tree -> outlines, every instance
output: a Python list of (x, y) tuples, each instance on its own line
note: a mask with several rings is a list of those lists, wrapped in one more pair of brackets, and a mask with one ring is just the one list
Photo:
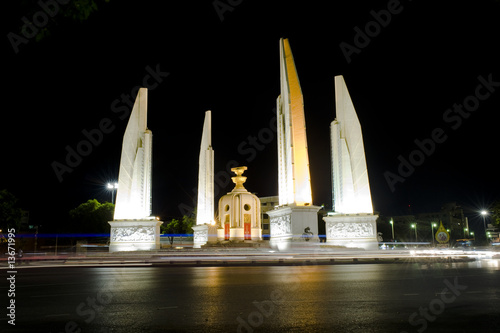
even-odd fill
[[(22, 2), (22, 10), (29, 26), (34, 27), (35, 33), (35, 40), (39, 42), (51, 34), (49, 29), (54, 29), (54, 26), (63, 26), (67, 29), (69, 24), (76, 23), (82, 23), (88, 20), (90, 16), (104, 6), (105, 2), (109, 4), (110, 0), (75, 0), (67, 1), (63, 4), (53, 1), (51, 4), (50, 1), (38, 1), (26, 0)], [(47, 19), (46, 23), (36, 23), (32, 22), (39, 12), (47, 13), (50, 19)], [(20, 29), (25, 29), (26, 23), (23, 21), (25, 25)]]
[(69, 212), (70, 218), (70, 228), (72, 232), (97, 233), (107, 233), (110, 231), (108, 221), (113, 220), (114, 206), (112, 203), (106, 202), (101, 204), (95, 199), (93, 199), (81, 204), (76, 208)]
[(498, 226), (500, 226), (500, 199), (493, 204), (491, 211), (492, 211), (491, 220), (491, 224)]
[(0, 191), (0, 229), (5, 230), (9, 228), (16, 228), (16, 230), (19, 230), (21, 221), (22, 214), (22, 210), (18, 206), (18, 199), (11, 193), (5, 189)]
[(192, 227), (195, 220), (194, 216), (190, 216), (184, 215), (181, 220), (176, 219), (172, 219), (168, 224), (164, 224), (160, 227), (162, 234), (167, 234), (167, 236), (171, 245), (173, 244), (174, 238), (176, 235), (183, 234), (189, 234), (193, 233)]

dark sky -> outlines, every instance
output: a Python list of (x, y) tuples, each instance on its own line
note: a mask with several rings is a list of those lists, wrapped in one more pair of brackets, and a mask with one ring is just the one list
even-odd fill
[[(2, 69), (4, 104), (1, 124), (2, 150), (0, 188), (6, 188), (19, 197), (21, 206), (30, 211), (32, 223), (41, 224), (64, 220), (68, 210), (89, 199), (111, 200), (104, 184), (117, 179), (122, 138), (127, 120), (122, 119), (124, 103), (121, 96), (130, 94), (152, 70), (161, 71), (160, 81), (148, 94), (148, 126), (153, 132), (153, 213), (166, 219), (181, 215), (181, 208), (194, 207), (198, 157), (204, 111), (212, 110), (215, 169), (223, 186), (228, 173), (223, 170), (233, 162), (248, 166), (246, 188), (260, 196), (277, 195), (277, 169), (276, 140), (272, 127), (279, 86), (279, 37), (289, 37), (304, 97), (314, 204), (331, 207), (329, 124), (335, 117), (334, 94), (334, 75), (344, 76), (362, 126), (374, 209), (386, 215), (407, 213), (409, 204), (413, 212), (436, 211), (446, 202), (455, 201), (473, 210), (491, 203), (498, 195), (498, 124), (500, 108), (500, 47), (500, 2), (486, 0), (465, 2), (385, 1), (232, 1), (235, 6), (219, 15), (214, 7), (214, 1), (111, 1), (107, 3), (97, 1), (99, 9), (82, 23), (74, 22), (57, 13), (44, 26), (50, 34), (39, 42), (29, 38), (16, 53), (8, 37), (9, 31), (21, 35), (22, 16), (31, 17), (42, 9), (36, 4), (19, 6), (3, 12), (4, 34)], [(51, 165), (56, 161), (64, 165), (68, 146), (74, 149), (86, 139), (83, 132), (97, 128), (104, 119), (112, 129), (59, 181)], [(441, 130), (440, 142), (392, 191), (386, 180), (386, 172), (398, 173), (399, 158), (420, 157), (415, 140), (429, 142), (436, 127)], [(475, 111), (460, 114), (447, 110), (465, 102)], [(359, 47), (348, 58), (342, 53), (341, 43)], [(358, 30), (370, 29), (368, 39), (356, 36)], [(232, 184), (220, 187), (219, 195), (232, 190)], [(478, 88), (480, 76), (491, 85)], [(385, 22), (375, 24), (374, 15)]]

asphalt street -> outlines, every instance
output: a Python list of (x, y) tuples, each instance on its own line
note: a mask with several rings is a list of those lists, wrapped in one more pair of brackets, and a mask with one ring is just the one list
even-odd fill
[[(129, 267), (19, 267), (15, 276), (15, 326), (8, 323), (7, 313), (9, 282), (0, 285), (3, 313), (0, 319), (1, 332), (16, 332), (341, 332), (500, 332), (500, 259), (487, 259), (465, 263), (444, 263), (366, 264), (266, 267), (154, 267), (147, 264)], [(2, 281), (9, 277), (7, 270), (1, 269)]]

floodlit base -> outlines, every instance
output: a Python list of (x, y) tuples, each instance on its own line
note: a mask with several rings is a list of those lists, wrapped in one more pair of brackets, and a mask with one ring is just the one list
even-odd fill
[(334, 214), (323, 218), (326, 224), (326, 245), (344, 246), (350, 248), (362, 248), (366, 250), (374, 250), (378, 249), (378, 243), (376, 221), (379, 215), (365, 214), (354, 214), (350, 215)]
[(212, 243), (216, 242), (217, 238), (217, 228), (215, 225), (205, 224), (200, 225), (192, 226), (193, 232), (193, 248), (200, 248), (204, 245), (208, 243)]
[(111, 225), (109, 252), (130, 251), (135, 251), (156, 250), (160, 248), (160, 225), (164, 222), (155, 220), (119, 220), (107, 222)]
[[(294, 243), (297, 242), (312, 244), (319, 244), (318, 227), (318, 217), (317, 213), (321, 207), (312, 205), (308, 206), (302, 206), (288, 205), (267, 212), (270, 218), (270, 246), (281, 251), (294, 247)], [(309, 228), (309, 233), (304, 232), (306, 228)]]

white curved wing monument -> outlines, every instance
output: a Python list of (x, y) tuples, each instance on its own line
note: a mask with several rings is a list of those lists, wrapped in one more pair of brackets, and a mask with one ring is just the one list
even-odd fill
[(123, 140), (118, 182), (118, 187), (115, 207), (114, 220), (108, 223), (111, 225), (110, 240), (110, 252), (159, 249), (159, 227), (162, 223), (151, 216), (151, 202), (152, 162), (152, 133), (147, 127), (147, 88), (141, 88), (138, 92), (125, 132)]
[(331, 124), (331, 143), (334, 211), (345, 214), (373, 213), (372, 203), (361, 126), (348, 91), (343, 76), (335, 76), (336, 115), (337, 117)]
[(312, 194), (310, 176), (306, 126), (303, 97), (298, 75), (288, 39), (280, 39), (280, 74), (281, 92), (277, 100), (277, 127), (278, 163), (279, 207), (266, 213), (270, 216), (270, 223), (271, 245), (280, 249), (285, 249), (291, 246), (291, 241), (304, 241), (303, 235), (306, 228), (313, 234), (308, 240), (308, 244), (319, 242), (318, 233), (318, 222), (317, 213), (320, 207), (312, 205)]
[(194, 248), (199, 248), (207, 243), (216, 241), (217, 229), (215, 225), (214, 206), (214, 151), (212, 147), (211, 131), (212, 127), (211, 115), (211, 111), (206, 111), (202, 134), (199, 157), (198, 188), (196, 222), (196, 226), (193, 226)]
[(377, 215), (373, 215), (373, 209), (364, 147), (361, 126), (343, 76), (335, 76), (336, 118), (331, 124), (331, 143), (333, 202), (334, 212), (325, 217), (327, 242), (331, 244), (350, 247), (359, 247), (367, 249), (376, 249), (378, 245), (376, 223)]
[(211, 111), (206, 111), (201, 142), (199, 158), (198, 196), (197, 201), (197, 219), (196, 224), (199, 225), (207, 223), (210, 224), (214, 221), (214, 151), (212, 147), (211, 136)]
[(303, 97), (299, 79), (288, 39), (280, 39), (280, 73), (281, 93), (277, 100), (278, 148), (279, 205), (289, 205), (306, 206), (312, 204), (312, 198), (309, 163), (305, 116)]
[(115, 220), (148, 218), (151, 214), (151, 201), (152, 149), (152, 133), (147, 127), (147, 89), (143, 88), (139, 91), (124, 134), (120, 164), (117, 193), (114, 217)]

